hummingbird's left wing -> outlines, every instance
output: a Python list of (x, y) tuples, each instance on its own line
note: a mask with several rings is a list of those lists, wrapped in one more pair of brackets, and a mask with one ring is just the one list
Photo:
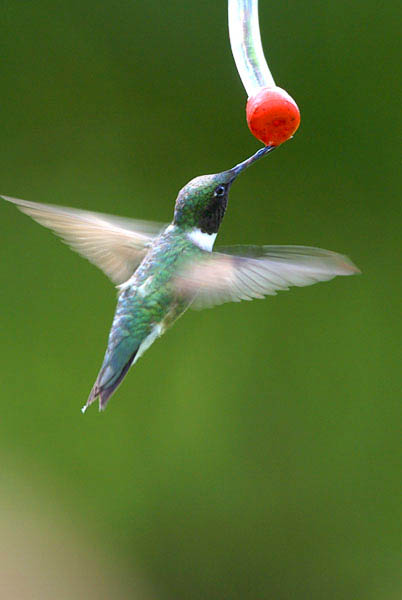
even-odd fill
[(175, 282), (177, 291), (194, 299), (192, 307), (200, 309), (231, 301), (249, 300), (275, 294), (277, 290), (287, 290), (291, 286), (306, 286), (321, 281), (327, 281), (338, 275), (352, 275), (360, 272), (354, 264), (345, 256), (319, 248), (300, 246), (235, 246), (227, 248), (222, 248), (220, 252), (205, 253), (200, 257), (186, 264), (177, 277)]
[(42, 225), (51, 229), (57, 234), (76, 251), (100, 268), (116, 284), (120, 284), (126, 281), (133, 273), (145, 254), (147, 247), (158, 234), (164, 226), (158, 223), (136, 220), (98, 213), (52, 205), (38, 203), (2, 196), (6, 200), (16, 205), (19, 209)]

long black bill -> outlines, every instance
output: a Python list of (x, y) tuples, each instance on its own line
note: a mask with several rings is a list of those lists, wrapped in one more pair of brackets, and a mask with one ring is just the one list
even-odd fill
[(253, 155), (247, 159), (243, 161), (231, 169), (230, 172), (233, 173), (233, 180), (237, 175), (243, 171), (256, 161), (270, 152), (274, 150), (278, 146), (266, 146), (261, 148)]

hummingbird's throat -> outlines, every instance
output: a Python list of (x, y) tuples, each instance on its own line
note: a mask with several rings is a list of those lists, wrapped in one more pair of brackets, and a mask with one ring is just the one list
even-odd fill
[(210, 234), (217, 234), (221, 223), (225, 214), (228, 202), (228, 196), (229, 186), (228, 186), (223, 196), (217, 197), (212, 197), (207, 206), (204, 210), (199, 221), (199, 228), (202, 233)]

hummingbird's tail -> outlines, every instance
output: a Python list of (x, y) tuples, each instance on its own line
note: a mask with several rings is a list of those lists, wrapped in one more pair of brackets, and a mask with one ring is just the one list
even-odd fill
[[(117, 328), (112, 327), (109, 338), (108, 346), (102, 366), (97, 378), (86, 403), (82, 410), (83, 413), (95, 400), (99, 398), (99, 410), (104, 410), (110, 397), (120, 384), (127, 373), (130, 367), (150, 346), (156, 339), (161, 336), (164, 330), (163, 324), (158, 323), (150, 327), (144, 326), (141, 334), (134, 339), (129, 335), (122, 335), (121, 331)], [(121, 329), (122, 319), (117, 312), (118, 317), (117, 322)]]
[(105, 361), (94, 384), (86, 403), (82, 409), (83, 414), (89, 406), (99, 398), (99, 410), (102, 411), (104, 410), (110, 397), (120, 384), (127, 373), (135, 358), (139, 349), (139, 345), (137, 347), (128, 360), (121, 369), (115, 369), (110, 363)]

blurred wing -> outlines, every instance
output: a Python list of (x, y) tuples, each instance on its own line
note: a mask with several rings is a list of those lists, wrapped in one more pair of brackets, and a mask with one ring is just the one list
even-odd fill
[(291, 286), (306, 286), (321, 281), (327, 281), (338, 275), (352, 275), (360, 272), (347, 257), (333, 252), (317, 248), (300, 246), (235, 246), (228, 248), (223, 248), (221, 252), (206, 253), (200, 258), (186, 265), (176, 280), (176, 285), (179, 292), (194, 298), (192, 306), (197, 309), (204, 308), (231, 301), (249, 300), (275, 294), (277, 290), (287, 290)]
[(115, 284), (121, 284), (131, 276), (142, 259), (149, 244), (164, 226), (160, 224), (134, 220), (75, 209), (26, 201), (2, 196), (6, 200), (14, 204), (23, 212), (42, 225), (51, 229), (57, 234), (76, 251), (100, 268)]

